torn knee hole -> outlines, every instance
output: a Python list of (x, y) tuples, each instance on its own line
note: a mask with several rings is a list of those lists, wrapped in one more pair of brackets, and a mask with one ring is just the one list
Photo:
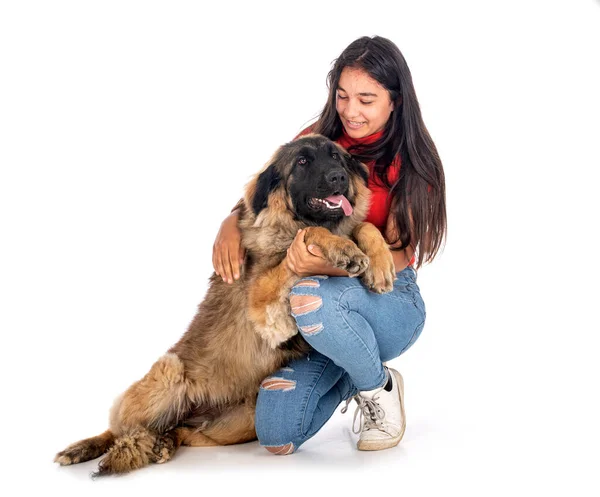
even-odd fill
[(319, 287), (320, 285), (318, 281), (314, 279), (304, 279), (299, 281), (293, 286), (298, 287)]
[(322, 306), (322, 301), (321, 297), (312, 295), (291, 295), (290, 300), (291, 311), (294, 315), (298, 315), (305, 314), (310, 312), (314, 312)]
[(318, 323), (316, 324), (304, 326), (300, 326), (299, 328), (302, 334), (309, 335), (313, 335), (318, 333), (323, 330), (323, 325), (322, 323)]
[(295, 449), (294, 445), (290, 441), (290, 443), (282, 445), (274, 446), (265, 446), (263, 447), (271, 453), (277, 455), (287, 455), (293, 453)]
[(296, 383), (295, 381), (279, 377), (269, 377), (261, 381), (260, 388), (264, 390), (271, 390), (288, 391), (296, 389)]

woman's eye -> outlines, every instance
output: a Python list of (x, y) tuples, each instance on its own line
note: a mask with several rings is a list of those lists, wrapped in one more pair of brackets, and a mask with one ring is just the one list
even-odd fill
[(339, 156), (337, 153), (332, 153), (332, 158), (336, 160), (338, 160)]
[(306, 165), (307, 163), (307, 159), (304, 157), (300, 157), (297, 162), (300, 165)]
[(343, 100), (347, 100), (348, 98), (346, 95), (345, 97), (338, 94), (337, 97), (338, 99)]

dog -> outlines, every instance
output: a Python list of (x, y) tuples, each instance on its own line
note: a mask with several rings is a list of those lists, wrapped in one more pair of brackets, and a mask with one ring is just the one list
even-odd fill
[(242, 443), (255, 440), (254, 415), (257, 394), (262, 381), (291, 360), (307, 353), (311, 349), (301, 336), (291, 315), (288, 297), (291, 287), (301, 279), (289, 269), (285, 260), (286, 252), (300, 229), (305, 229), (304, 243), (316, 245), (330, 264), (360, 278), (370, 290), (381, 293), (391, 291), (395, 275), (392, 257), (383, 236), (373, 225), (363, 222), (369, 207), (368, 169), (340, 146), (323, 136), (310, 134), (281, 146), (262, 171), (251, 180), (240, 203), (239, 225), (246, 254), (240, 278), (229, 285), (216, 274), (212, 274), (206, 295), (186, 332), (168, 352), (157, 360), (143, 378), (132, 385), (115, 402), (109, 415), (109, 429), (100, 435), (74, 443), (56, 455), (55, 462), (67, 466), (103, 456), (94, 476), (125, 473), (152, 463), (162, 463), (171, 459), (179, 446), (210, 446)]

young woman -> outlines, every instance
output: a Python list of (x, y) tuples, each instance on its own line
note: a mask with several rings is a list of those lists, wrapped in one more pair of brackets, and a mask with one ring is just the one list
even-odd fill
[[(361, 414), (359, 450), (378, 450), (397, 446), (405, 431), (402, 377), (400, 373), (382, 364), (404, 353), (420, 335), (425, 322), (425, 307), (416, 282), (416, 268), (433, 260), (442, 245), (446, 232), (445, 188), (443, 168), (434, 144), (423, 122), (409, 69), (399, 49), (389, 39), (361, 37), (349, 45), (335, 62), (328, 76), (329, 97), (318, 120), (300, 134), (320, 133), (337, 142), (370, 168), (371, 207), (366, 220), (378, 227), (386, 238), (392, 252), (397, 278), (392, 292), (381, 295), (370, 292), (358, 280), (326, 264), (316, 248), (305, 245), (302, 230), (288, 250), (287, 261), (291, 270), (303, 277), (290, 292), (290, 305), (299, 331), (314, 350), (306, 357), (289, 364), (261, 384), (256, 407), (256, 430), (261, 445), (274, 454), (291, 454), (322, 427), (342, 401), (354, 398), (358, 404), (356, 415)], [(213, 248), (213, 264), (216, 272), (228, 283), (238, 278), (243, 255), (235, 210), (222, 224)]]

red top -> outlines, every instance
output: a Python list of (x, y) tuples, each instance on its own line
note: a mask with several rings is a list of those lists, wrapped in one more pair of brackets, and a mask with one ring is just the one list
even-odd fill
[[(374, 162), (366, 162), (369, 172), (369, 177), (367, 182), (367, 186), (371, 192), (370, 205), (368, 213), (365, 221), (374, 224), (384, 235), (390, 208), (389, 189), (385, 186), (376, 178), (374, 168)], [(379, 139), (383, 134), (383, 130), (363, 138), (356, 139), (349, 136), (344, 129), (342, 135), (335, 141), (340, 145), (347, 149), (354, 145), (363, 145), (372, 143)], [(388, 180), (392, 185), (398, 179), (400, 168), (400, 158), (396, 155), (388, 171)], [(296, 138), (306, 135), (312, 132), (313, 124), (299, 133)], [(409, 264), (410, 265), (414, 264), (415, 260), (414, 254)]]
[[(364, 163), (368, 166), (369, 174), (367, 185), (371, 192), (370, 207), (365, 221), (369, 222), (376, 226), (382, 233), (385, 231), (390, 208), (389, 189), (378, 180), (375, 175), (374, 161)], [(383, 131), (358, 139), (351, 138), (344, 129), (342, 134), (336, 142), (347, 149), (352, 146), (370, 144), (382, 137)], [(400, 164), (399, 156), (393, 160), (391, 167), (388, 170), (388, 181), (393, 185), (399, 176)]]

